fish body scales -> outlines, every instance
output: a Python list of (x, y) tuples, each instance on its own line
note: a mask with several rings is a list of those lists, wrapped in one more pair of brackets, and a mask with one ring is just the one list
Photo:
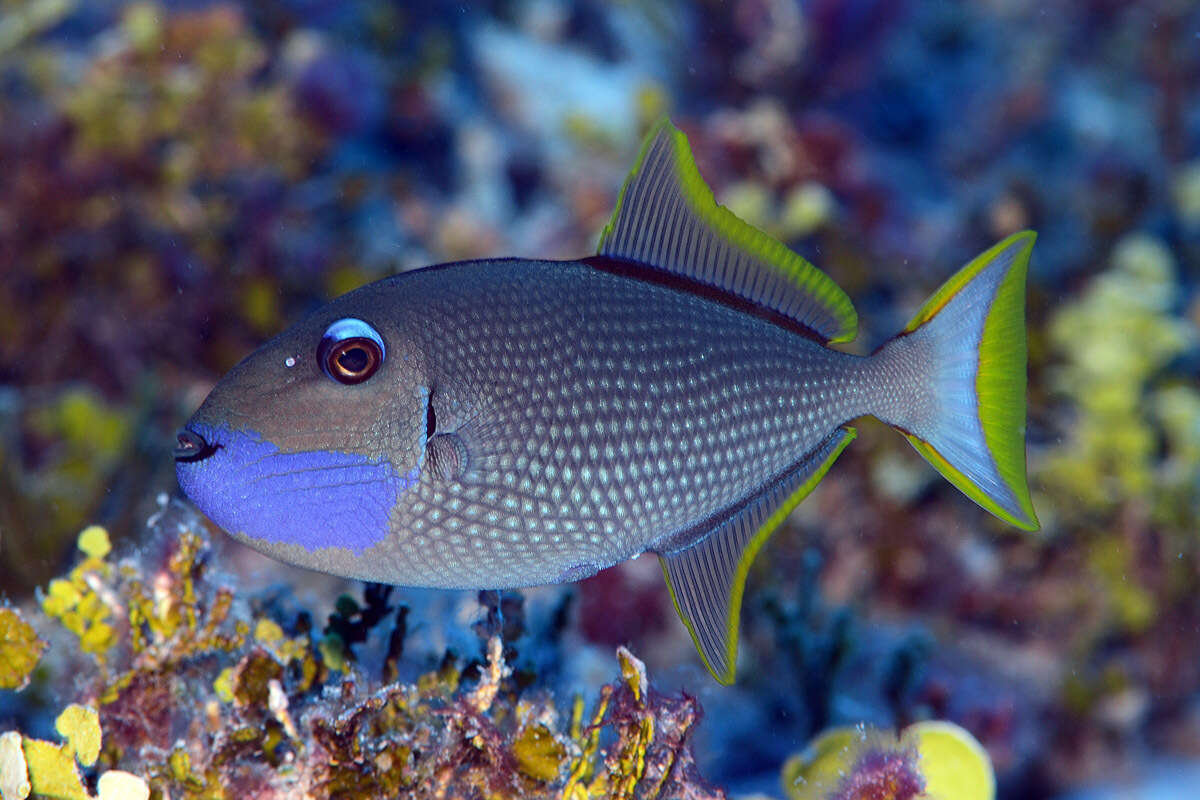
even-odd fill
[(392, 516), (392, 532), (376, 556), (392, 577), (416, 575), (442, 586), (476, 586), (482, 579), (506, 586), (536, 584), (585, 575), (682, 536), (784, 470), (863, 406), (854, 359), (760, 318), (695, 295), (573, 262), (508, 260), (432, 271), (405, 287), (401, 315), (410, 322), (428, 365), (438, 425), (462, 438), (468, 465), (457, 481), (427, 476), (403, 497)]

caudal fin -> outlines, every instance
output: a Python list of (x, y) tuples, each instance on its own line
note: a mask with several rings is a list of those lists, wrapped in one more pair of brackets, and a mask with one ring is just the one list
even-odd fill
[(954, 485), (988, 511), (1022, 529), (1035, 531), (1039, 526), (1032, 504), (1026, 478), (1025, 437), (1026, 387), (1025, 278), (1036, 233), (1027, 231), (1012, 235), (975, 258), (947, 281), (927, 302), (899, 336), (884, 346), (875, 358), (886, 373), (905, 375), (912, 383), (893, 396), (876, 415), (900, 429), (917, 451)]

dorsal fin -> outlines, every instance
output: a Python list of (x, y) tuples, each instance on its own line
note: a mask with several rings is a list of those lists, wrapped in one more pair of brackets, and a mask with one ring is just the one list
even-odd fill
[(598, 254), (644, 263), (718, 288), (779, 313), (803, 325), (824, 341), (845, 341), (855, 338), (857, 315), (847, 295), (830, 278), (790, 249), (743, 221), (718, 204), (697, 170), (685, 135), (664, 118), (648, 135), (635, 167), (627, 179), (610, 222), (601, 235)]
[(754, 557), (772, 532), (821, 480), (839, 454), (856, 436), (854, 428), (839, 428), (795, 466), (697, 541), (679, 549), (660, 553), (660, 563), (678, 614), (688, 629), (705, 664), (721, 684), (732, 684), (735, 671), (741, 601), (747, 574)]

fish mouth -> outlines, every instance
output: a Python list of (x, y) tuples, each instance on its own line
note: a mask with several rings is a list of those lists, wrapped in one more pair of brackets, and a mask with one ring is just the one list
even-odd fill
[(211, 456), (219, 449), (221, 445), (209, 442), (201, 435), (187, 428), (183, 428), (177, 434), (177, 443), (174, 449), (174, 455), (175, 461), (188, 463), (201, 461)]

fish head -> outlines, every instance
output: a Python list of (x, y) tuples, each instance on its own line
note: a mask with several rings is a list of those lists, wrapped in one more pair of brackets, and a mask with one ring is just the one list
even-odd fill
[(178, 480), (185, 494), (211, 519), (243, 542), (281, 560), (338, 574), (381, 579), (367, 564), (370, 551), (389, 535), (391, 514), (401, 496), (419, 482), (425, 451), (429, 394), (418, 347), (394, 314), (364, 315), (352, 292), (264, 344), (223, 377), (179, 433), (175, 454)]

